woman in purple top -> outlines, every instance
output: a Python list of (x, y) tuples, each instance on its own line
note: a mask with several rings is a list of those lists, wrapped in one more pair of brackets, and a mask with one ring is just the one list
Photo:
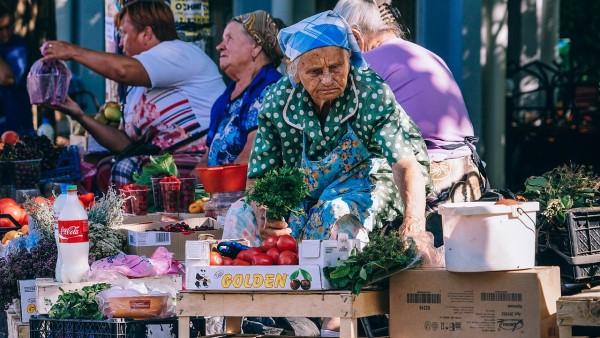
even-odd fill
[(431, 175), (434, 191), (428, 198), (428, 205), (433, 208), (446, 200), (455, 202), (477, 200), (487, 183), (483, 166), (473, 144), (476, 140), (473, 128), (460, 89), (445, 62), (433, 52), (402, 38), (403, 34), (398, 21), (400, 12), (389, 5), (390, 1), (380, 0), (339, 0), (334, 10), (348, 21), (370, 67), (383, 78), (393, 91), (398, 102), (419, 127), (426, 142), (431, 163)]

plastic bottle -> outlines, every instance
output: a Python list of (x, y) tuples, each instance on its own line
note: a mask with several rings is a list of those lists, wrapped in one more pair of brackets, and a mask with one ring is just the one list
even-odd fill
[(82, 281), (87, 275), (89, 268), (88, 258), (89, 254), (89, 233), (87, 213), (78, 199), (76, 186), (69, 185), (67, 196), (58, 219), (59, 245), (59, 253), (61, 257), (60, 280), (64, 283), (74, 283)]
[(51, 142), (54, 142), (55, 132), (48, 119), (48, 118), (44, 117), (42, 120), (42, 123), (38, 128), (37, 132), (38, 136), (45, 136), (49, 138)]
[(58, 282), (62, 282), (60, 275), (60, 270), (62, 265), (62, 261), (60, 253), (60, 246), (58, 232), (58, 218), (65, 202), (67, 197), (67, 191), (69, 184), (60, 184), (60, 194), (56, 199), (53, 205), (54, 227), (54, 235), (58, 251), (56, 267), (55, 272), (55, 278)]

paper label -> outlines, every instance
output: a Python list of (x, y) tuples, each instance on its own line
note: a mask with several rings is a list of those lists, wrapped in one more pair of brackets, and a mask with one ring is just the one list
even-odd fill
[(149, 246), (166, 246), (171, 245), (171, 237), (169, 232), (150, 231), (144, 232), (133, 231), (129, 231), (128, 242), (129, 240), (129, 245), (138, 247)]
[(59, 243), (83, 243), (89, 241), (89, 237), (88, 220), (66, 220), (64, 221), (58, 220)]

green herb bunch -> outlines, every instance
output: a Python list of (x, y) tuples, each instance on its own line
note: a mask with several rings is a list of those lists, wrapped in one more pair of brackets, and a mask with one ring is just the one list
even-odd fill
[(379, 231), (375, 231), (370, 234), (370, 242), (360, 251), (354, 249), (350, 257), (335, 267), (325, 267), (324, 270), (325, 275), (333, 287), (337, 289), (346, 289), (350, 290), (355, 294), (359, 294), (363, 287), (384, 277), (391, 273), (405, 268), (413, 264), (419, 263), (416, 259), (416, 246), (412, 240), (405, 241), (395, 230), (387, 234)]
[(118, 226), (122, 225), (124, 216), (123, 211), (124, 198), (113, 189), (111, 187), (107, 193), (97, 200), (88, 213), (90, 244), (89, 258), (92, 261), (114, 255), (125, 250), (126, 240), (124, 235), (117, 230)]
[(263, 177), (257, 179), (253, 188), (246, 195), (248, 201), (253, 201), (260, 205), (264, 205), (267, 209), (267, 218), (274, 220), (279, 220), (285, 218), (291, 212), (295, 212), (301, 203), (309, 193), (308, 186), (305, 179), (305, 172), (298, 168), (282, 167), (268, 171)]
[(521, 194), (528, 199), (538, 201), (540, 204), (542, 219), (540, 223), (541, 226), (546, 225), (553, 229), (564, 231), (568, 215), (568, 209), (583, 207), (588, 207), (600, 204), (600, 178), (594, 174), (591, 168), (574, 164), (560, 166), (549, 171), (540, 176), (533, 176), (528, 178), (525, 183), (525, 191)]
[(60, 289), (62, 293), (58, 298), (56, 302), (51, 308), (49, 312), (50, 318), (65, 319), (78, 319), (99, 320), (103, 318), (103, 317), (96, 299), (96, 295), (102, 291), (108, 289), (112, 285), (105, 283), (101, 283), (83, 287), (82, 289), (69, 292), (64, 292), (64, 290)]

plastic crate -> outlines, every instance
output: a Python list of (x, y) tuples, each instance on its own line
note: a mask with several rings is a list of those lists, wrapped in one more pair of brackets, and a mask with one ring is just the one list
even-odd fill
[(41, 179), (42, 183), (55, 182), (71, 182), (78, 181), (81, 177), (81, 171), (79, 149), (77, 146), (67, 146), (61, 153), (56, 163), (56, 169), (43, 171)]
[(596, 277), (600, 277), (600, 207), (592, 207), (588, 208), (576, 208), (569, 210), (568, 215), (567, 230), (566, 234), (560, 235), (551, 235), (551, 248), (561, 259), (561, 274), (571, 280), (578, 281)]
[[(30, 338), (79, 338), (83, 337), (88, 338), (140, 338), (149, 336), (149, 331), (162, 330), (166, 331), (164, 337), (178, 336), (178, 322), (176, 317), (171, 318), (147, 320), (137, 320), (118, 318), (103, 320), (52, 319), (47, 317), (35, 316), (30, 319)], [(150, 324), (154, 326), (149, 328)]]

